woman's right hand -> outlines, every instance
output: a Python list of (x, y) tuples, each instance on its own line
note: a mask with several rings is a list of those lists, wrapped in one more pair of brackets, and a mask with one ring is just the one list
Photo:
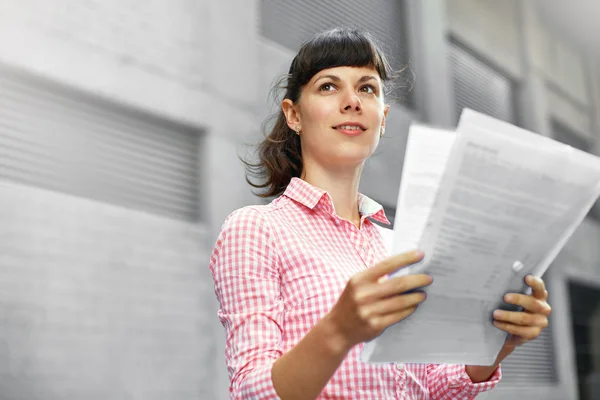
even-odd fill
[(405, 293), (415, 289), (429, 285), (433, 282), (431, 275), (421, 274), (407, 275), (385, 279), (388, 275), (400, 269), (420, 261), (423, 257), (423, 253), (418, 251), (412, 251), (390, 257), (367, 269), (353, 276), (349, 281), (337, 302), (325, 318), (331, 324), (336, 336), (344, 343), (338, 343), (348, 350), (355, 345), (373, 339), (383, 332), (387, 327), (404, 319), (413, 313), (419, 304), (425, 300), (426, 296), (421, 292)]

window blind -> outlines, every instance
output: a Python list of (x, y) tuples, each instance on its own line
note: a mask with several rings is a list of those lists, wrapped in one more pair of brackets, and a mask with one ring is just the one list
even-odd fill
[(0, 178), (93, 199), (172, 218), (193, 222), (198, 220), (198, 167), (199, 137), (198, 132), (92, 98), (40, 79), (2, 68), (0, 72)]
[(458, 44), (451, 42), (449, 51), (456, 105), (456, 121), (458, 122), (463, 109), (467, 107), (505, 121), (516, 124), (516, 118), (513, 99), (513, 86), (511, 80), (483, 62)]

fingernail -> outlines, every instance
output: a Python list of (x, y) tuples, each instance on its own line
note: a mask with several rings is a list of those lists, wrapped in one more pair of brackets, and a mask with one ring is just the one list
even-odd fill
[(423, 252), (419, 250), (415, 250), (414, 254), (416, 258), (417, 257), (421, 257), (425, 255), (424, 254)]
[(514, 296), (512, 295), (505, 295), (504, 299), (506, 303), (507, 302), (511, 302), (514, 301)]
[(504, 316), (504, 312), (500, 310), (495, 310), (493, 313), (494, 318), (502, 318)]

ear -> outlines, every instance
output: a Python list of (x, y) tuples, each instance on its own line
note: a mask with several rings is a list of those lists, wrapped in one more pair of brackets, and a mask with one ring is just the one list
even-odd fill
[(282, 110), (286, 118), (287, 123), (289, 128), (293, 130), (298, 126), (301, 125), (301, 120), (299, 111), (296, 105), (289, 99), (284, 99), (281, 104)]
[(388, 112), (390, 108), (390, 105), (385, 105), (383, 115), (384, 113), (383, 118), (381, 126), (384, 127), (385, 127), (386, 123), (386, 120)]

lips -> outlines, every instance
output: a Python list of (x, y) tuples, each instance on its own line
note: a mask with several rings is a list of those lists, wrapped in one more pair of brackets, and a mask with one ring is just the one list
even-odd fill
[(360, 134), (366, 130), (365, 126), (359, 123), (355, 122), (346, 122), (341, 124), (340, 124), (333, 127), (335, 129), (339, 131), (339, 132), (349, 136), (355, 136)]

